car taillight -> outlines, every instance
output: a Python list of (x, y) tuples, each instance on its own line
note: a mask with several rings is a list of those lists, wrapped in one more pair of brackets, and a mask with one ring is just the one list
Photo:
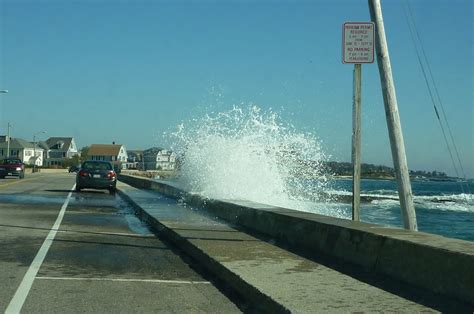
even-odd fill
[(79, 176), (86, 177), (90, 176), (88, 175), (90, 174), (86, 171), (83, 170), (79, 172)]
[(107, 175), (109, 179), (112, 179), (116, 177), (116, 173), (113, 171), (109, 171)]

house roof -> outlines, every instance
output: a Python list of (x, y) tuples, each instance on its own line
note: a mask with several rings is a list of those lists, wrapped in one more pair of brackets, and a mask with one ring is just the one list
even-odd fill
[(127, 150), (127, 153), (128, 157), (132, 157), (141, 158), (143, 157), (143, 151), (141, 150)]
[[(34, 147), (33, 143), (32, 143), (20, 138), (11, 138), (9, 147), (11, 148), (9, 149), (19, 149), (30, 148), (34, 148)], [(8, 145), (7, 142), (2, 142), (0, 145), (1, 148), (7, 148)], [(38, 150), (42, 150), (42, 149), (37, 143), (36, 148)]]
[(127, 153), (139, 154), (143, 154), (144, 151), (142, 150), (127, 150)]
[(163, 148), (159, 147), (152, 147), (154, 148), (150, 148), (143, 151), (143, 155), (145, 156), (156, 155), (159, 154), (157, 153), (163, 150)]
[(40, 147), (47, 150), (49, 150), (49, 147), (45, 141), (41, 141), (37, 142), (37, 144), (38, 146), (36, 147)]
[(50, 137), (46, 142), (47, 146), (51, 149), (57, 150), (60, 151), (68, 151), (71, 145), (71, 143), (73, 139), (72, 137)]
[(89, 149), (88, 155), (91, 156), (118, 156), (123, 145), (117, 144), (118, 145), (108, 144), (92, 144)]

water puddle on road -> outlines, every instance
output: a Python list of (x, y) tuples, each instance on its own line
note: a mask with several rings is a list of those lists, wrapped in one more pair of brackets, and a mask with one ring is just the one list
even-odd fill
[[(105, 211), (111, 211), (115, 215), (122, 216), (125, 220), (130, 230), (139, 235), (148, 235), (152, 234), (147, 225), (141, 221), (135, 216), (134, 209), (118, 196), (94, 191), (90, 192), (73, 193), (69, 203), (69, 207), (71, 210), (78, 207), (97, 208), (101, 208)], [(30, 205), (56, 205), (60, 206), (65, 203), (66, 195), (50, 195), (20, 194), (14, 194), (6, 195), (0, 195), (0, 203), (21, 204)]]
[(70, 201), (70, 205), (76, 206), (93, 207), (111, 207), (118, 208), (117, 202), (120, 198), (110, 194), (93, 191), (94, 192), (87, 192), (73, 193)]
[(118, 210), (116, 214), (118, 215), (122, 215), (125, 219), (131, 231), (141, 235), (149, 235), (153, 233), (149, 229), (147, 224), (138, 219), (135, 215), (134, 209), (130, 206), (122, 199), (117, 197), (116, 199), (117, 205)]
[(131, 231), (141, 235), (148, 235), (152, 234), (147, 225), (141, 221), (133, 214), (129, 214), (125, 216), (125, 218)]
[[(109, 210), (116, 210), (115, 214), (123, 217), (126, 221), (130, 230), (141, 235), (147, 235), (151, 234), (146, 224), (142, 222), (135, 216), (134, 211), (128, 204), (119, 197), (105, 193), (73, 193), (69, 203), (70, 208), (79, 206), (101, 208), (106, 208)], [(0, 195), (0, 203), (35, 205), (56, 205), (60, 206), (65, 203), (66, 196), (62, 195), (47, 195), (49, 196), (30, 194), (14, 194), (6, 195)]]
[(4, 203), (25, 204), (36, 204), (40, 205), (45, 204), (63, 204), (66, 198), (62, 196), (48, 196), (36, 195), (14, 194), (12, 195), (0, 195), (0, 203)]
[[(46, 190), (44, 194), (29, 194), (25, 193), (7, 194), (0, 194), (0, 203), (29, 204), (41, 205), (64, 204), (67, 197), (68, 190)], [(103, 193), (102, 191), (90, 191), (78, 193), (74, 192), (73, 191), (69, 204), (75, 205), (78, 204), (95, 207), (97, 206), (106, 207), (117, 207), (116, 201), (116, 197), (107, 193)], [(61, 192), (59, 193), (50, 193), (52, 192)]]

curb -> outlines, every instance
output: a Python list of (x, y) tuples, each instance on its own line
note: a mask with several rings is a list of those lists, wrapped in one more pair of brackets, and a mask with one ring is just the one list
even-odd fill
[(181, 236), (172, 229), (161, 223), (147, 212), (122, 190), (117, 189), (117, 194), (119, 195), (135, 209), (135, 213), (140, 220), (148, 224), (151, 229), (162, 236), (200, 264), (204, 269), (226, 285), (232, 288), (232, 290), (242, 297), (251, 304), (251, 308), (259, 312), (280, 313), (291, 313), (291, 311), (238, 276), (209, 255), (202, 251), (185, 238)]

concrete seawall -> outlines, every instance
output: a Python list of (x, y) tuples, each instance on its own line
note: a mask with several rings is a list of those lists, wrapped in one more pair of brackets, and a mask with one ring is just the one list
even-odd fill
[(389, 228), (378, 225), (361, 223), (261, 204), (243, 201), (210, 200), (183, 191), (171, 185), (142, 178), (120, 175), (119, 180), (137, 188), (151, 189), (175, 198), (182, 198), (191, 205), (205, 208), (214, 215), (233, 223), (271, 237), (295, 249), (306, 252), (310, 255), (320, 255), (357, 265), (376, 275), (386, 276), (443, 296), (454, 298), (474, 305), (474, 243), (420, 232), (413, 232), (401, 229)]

